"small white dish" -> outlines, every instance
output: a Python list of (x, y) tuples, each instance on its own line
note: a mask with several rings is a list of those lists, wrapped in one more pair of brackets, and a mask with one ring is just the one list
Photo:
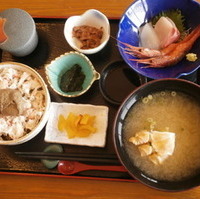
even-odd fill
[[(48, 121), (46, 127), (45, 136), (44, 140), (47, 142), (51, 143), (64, 144), (77, 145), (95, 147), (104, 147), (106, 142), (106, 136), (108, 121), (108, 111), (109, 111), (107, 106), (100, 106), (88, 104), (84, 104), (64, 103), (58, 103), (52, 102), (50, 106), (50, 112)], [(65, 117), (67, 117), (70, 112), (71, 112), (78, 115), (79, 114), (88, 114), (94, 116), (95, 116), (95, 121), (94, 126), (97, 130), (95, 133), (91, 134), (87, 137), (82, 137), (68, 138), (66, 132), (62, 132), (58, 130), (58, 119), (60, 114), (61, 114)]]
[[(93, 54), (98, 52), (104, 48), (108, 41), (110, 37), (110, 26), (109, 21), (105, 15), (99, 11), (94, 9), (89, 9), (91, 10), (88, 10), (81, 15), (77, 16), (73, 16), (67, 19), (65, 23), (64, 30), (64, 35), (69, 45), (75, 50), (80, 52), (84, 54)], [(101, 44), (98, 46), (94, 48), (86, 49), (81, 49), (80, 46), (80, 41), (74, 37), (73, 37), (72, 33), (75, 26), (81, 26), (84, 25), (91, 26), (97, 28), (99, 28), (98, 29), (102, 27), (103, 29), (103, 36), (101, 40)]]

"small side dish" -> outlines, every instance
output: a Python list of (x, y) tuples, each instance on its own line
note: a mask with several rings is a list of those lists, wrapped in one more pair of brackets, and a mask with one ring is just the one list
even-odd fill
[(92, 85), (94, 81), (98, 80), (100, 78), (100, 74), (96, 71), (93, 65), (89, 59), (83, 54), (76, 51), (72, 51), (64, 54), (58, 57), (45, 67), (46, 76), (49, 83), (53, 90), (60, 95), (66, 97), (77, 97), (87, 92)]
[(95, 147), (104, 147), (106, 142), (106, 135), (108, 120), (108, 107), (104, 106), (100, 106), (87, 104), (60, 103), (52, 102), (50, 109), (50, 116), (46, 127), (45, 138), (46, 142), (54, 143), (67, 144), (88, 146)]
[(99, 11), (94, 9), (90, 9), (85, 12), (81, 15), (77, 16), (73, 16), (67, 19), (65, 24), (64, 31), (64, 35), (69, 45), (75, 50), (85, 54), (93, 54), (98, 52), (104, 48), (108, 41), (110, 37), (110, 26), (109, 21), (105, 15)]

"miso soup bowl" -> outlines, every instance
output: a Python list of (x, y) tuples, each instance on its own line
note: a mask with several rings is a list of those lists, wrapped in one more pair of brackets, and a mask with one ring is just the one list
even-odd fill
[(167, 191), (181, 191), (189, 189), (200, 185), (200, 171), (198, 175), (197, 175), (185, 180), (175, 181), (160, 181), (147, 175), (147, 174), (143, 172), (135, 165), (133, 161), (131, 161), (125, 147), (125, 144), (123, 132), (124, 122), (131, 108), (142, 98), (157, 91), (169, 90), (178, 91), (182, 92), (194, 97), (200, 102), (200, 86), (194, 83), (190, 82), (186, 80), (176, 79), (161, 79), (159, 80), (154, 80), (142, 85), (135, 90), (127, 97), (118, 110), (114, 123), (113, 129), (114, 143), (117, 155), (122, 164), (127, 170), (131, 176), (147, 186), (160, 190)]

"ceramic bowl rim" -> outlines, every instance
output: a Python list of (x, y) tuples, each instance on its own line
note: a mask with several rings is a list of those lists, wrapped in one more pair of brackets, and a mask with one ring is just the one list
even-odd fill
[[(66, 40), (71, 47), (75, 50), (81, 53), (86, 54), (93, 54), (97, 53), (103, 49), (108, 42), (110, 37), (110, 24), (108, 19), (107, 16), (98, 10), (96, 9), (89, 9), (87, 10), (83, 13), (79, 15), (75, 15), (68, 18), (65, 23), (64, 28), (64, 35)], [(70, 38), (68, 38), (66, 34), (67, 34), (67, 30), (66, 29), (68, 28), (66, 28), (69, 21), (71, 19), (74, 17), (80, 17), (89, 12), (92, 12), (90, 11), (94, 11), (101, 15), (104, 19), (107, 25), (107, 29), (105, 39), (100, 45), (94, 48), (86, 49), (82, 49), (80, 48), (72, 42)]]
[[(96, 71), (92, 63), (87, 56), (84, 55), (84, 54), (77, 51), (71, 51), (64, 53), (57, 57), (48, 64), (45, 65), (45, 74), (48, 82), (51, 88), (58, 94), (64, 97), (68, 97), (71, 98), (80, 96), (87, 92), (90, 88), (94, 82), (95, 81), (100, 79), (100, 73)], [(77, 55), (81, 57), (81, 59), (83, 59), (87, 62), (89, 67), (93, 74), (93, 77), (91, 81), (88, 85), (86, 89), (83, 90), (76, 94), (65, 94), (60, 92), (54, 88), (52, 84), (47, 71), (50, 66), (56, 62), (56, 61), (65, 56), (72, 55), (74, 54)]]

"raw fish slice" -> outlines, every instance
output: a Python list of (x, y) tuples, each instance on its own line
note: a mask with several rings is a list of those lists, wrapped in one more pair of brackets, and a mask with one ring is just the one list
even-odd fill
[(167, 47), (170, 44), (177, 41), (180, 37), (180, 33), (178, 29), (177, 29), (175, 24), (170, 18), (166, 17), (161, 17), (157, 22), (155, 25), (154, 29), (159, 39), (160, 43), (160, 47), (163, 48)]
[(175, 145), (175, 133), (170, 132), (166, 132), (152, 131), (151, 136), (151, 144), (154, 149), (159, 155), (163, 156), (168, 155), (172, 155), (174, 151)]
[(143, 48), (144, 47), (156, 50), (160, 49), (160, 41), (158, 36), (153, 27), (151, 23), (146, 23), (145, 25), (141, 27), (139, 31), (140, 44)]
[(150, 132), (149, 132), (145, 130), (144, 130), (142, 131), (141, 131), (135, 134), (135, 136), (130, 138), (129, 141), (136, 145), (139, 145), (149, 142), (150, 138)]
[(138, 146), (138, 148), (142, 157), (147, 156), (151, 154), (152, 154), (153, 150), (152, 146), (148, 143), (147, 144), (143, 144)]

